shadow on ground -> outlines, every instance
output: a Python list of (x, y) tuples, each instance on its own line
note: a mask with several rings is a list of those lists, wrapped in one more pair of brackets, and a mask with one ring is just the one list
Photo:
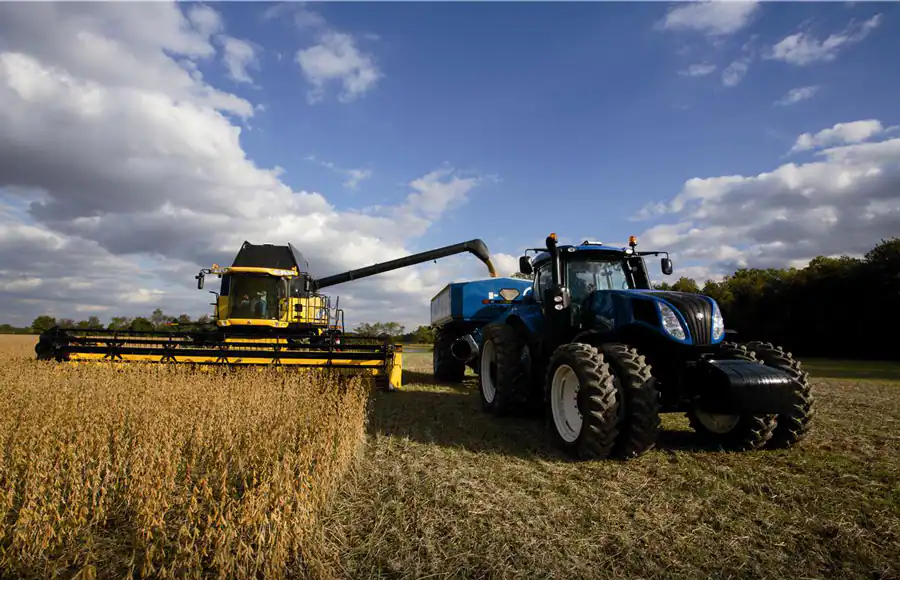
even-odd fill
[[(403, 388), (394, 392), (378, 393), (370, 406), (368, 420), (368, 433), (375, 435), (384, 435), (477, 452), (489, 452), (524, 458), (557, 461), (571, 461), (567, 454), (556, 446), (548, 416), (538, 411), (516, 416), (497, 417), (482, 411), (476, 378), (468, 375), (462, 383), (436, 383), (431, 374), (417, 371), (403, 371)], [(661, 429), (655, 451), (715, 451), (715, 448), (699, 444), (697, 436), (690, 430)], [(671, 418), (679, 415), (663, 416)]]

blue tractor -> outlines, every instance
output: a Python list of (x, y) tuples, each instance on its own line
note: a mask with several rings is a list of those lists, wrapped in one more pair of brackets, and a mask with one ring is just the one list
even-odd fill
[(672, 262), (667, 252), (638, 252), (634, 236), (625, 249), (588, 242), (577, 245), (558, 245), (555, 233), (548, 236), (545, 248), (529, 249), (519, 260), (520, 272), (533, 280), (501, 278), (449, 285), (432, 299), (432, 324), (435, 328), (434, 374), (437, 381), (461, 381), (467, 365), (477, 373), (481, 404), (486, 411), (498, 415), (516, 414), (540, 405), (547, 414), (556, 441), (576, 459), (633, 458), (655, 446), (662, 412), (684, 412), (701, 440), (729, 450), (786, 448), (800, 441), (809, 431), (814, 409), (808, 376), (788, 351), (766, 342), (727, 342), (725, 324), (717, 303), (706, 295), (652, 289), (644, 257), (661, 255), (661, 273), (672, 275)]

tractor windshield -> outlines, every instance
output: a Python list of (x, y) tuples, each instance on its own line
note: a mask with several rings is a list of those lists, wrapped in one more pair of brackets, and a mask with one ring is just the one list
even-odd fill
[(230, 278), (230, 289), (231, 317), (251, 319), (279, 319), (278, 304), (279, 296), (284, 296), (284, 279), (267, 275), (253, 274), (233, 274)]
[(574, 302), (581, 303), (593, 290), (626, 290), (632, 288), (624, 259), (614, 260), (578, 259), (567, 262), (567, 282)]

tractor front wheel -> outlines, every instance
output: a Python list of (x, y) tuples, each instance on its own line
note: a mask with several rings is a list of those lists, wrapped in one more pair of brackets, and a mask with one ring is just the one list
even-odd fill
[(527, 343), (521, 333), (510, 325), (499, 323), (485, 326), (483, 333), (483, 344), (480, 352), (478, 377), (482, 408), (486, 411), (495, 415), (508, 415), (522, 411), (527, 407), (530, 399), (530, 384), (529, 377), (531, 366)]
[(589, 344), (573, 343), (562, 345), (556, 349), (550, 359), (546, 377), (545, 390), (556, 441), (566, 452), (578, 459), (604, 459), (611, 456), (617, 436), (621, 410), (618, 400), (614, 375), (602, 352)]
[(814, 411), (814, 402), (807, 373), (802, 370), (800, 362), (793, 358), (792, 354), (770, 343), (754, 341), (746, 344), (755, 354), (755, 358), (762, 364), (784, 371), (791, 376), (794, 400), (788, 413), (776, 415), (777, 426), (767, 448), (787, 448), (801, 441), (809, 432)]
[[(706, 412), (696, 408), (689, 408), (687, 412), (689, 423), (705, 444), (709, 444), (731, 451), (745, 451), (761, 449), (772, 439), (777, 423), (775, 415), (720, 414)], [(743, 345), (723, 342), (720, 346), (720, 357), (724, 359), (738, 359), (756, 362), (755, 354)]]

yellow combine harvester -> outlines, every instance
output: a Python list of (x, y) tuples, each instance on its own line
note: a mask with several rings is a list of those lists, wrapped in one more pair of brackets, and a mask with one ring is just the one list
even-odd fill
[(487, 247), (479, 238), (318, 279), (309, 276), (307, 262), (293, 246), (243, 244), (230, 267), (213, 266), (197, 274), (198, 289), (203, 289), (207, 274), (221, 277), (220, 291), (215, 293), (214, 316), (212, 323), (170, 331), (99, 330), (54, 327), (42, 333), (35, 349), (38, 359), (80, 362), (150, 362), (221, 366), (270, 366), (323, 368), (344, 373), (374, 376), (378, 387), (394, 390), (402, 384), (402, 347), (392, 344), (389, 338), (345, 335), (343, 310), (318, 291), (328, 287), (463, 252), (471, 252), (486, 264), (492, 278), (496, 275)]

